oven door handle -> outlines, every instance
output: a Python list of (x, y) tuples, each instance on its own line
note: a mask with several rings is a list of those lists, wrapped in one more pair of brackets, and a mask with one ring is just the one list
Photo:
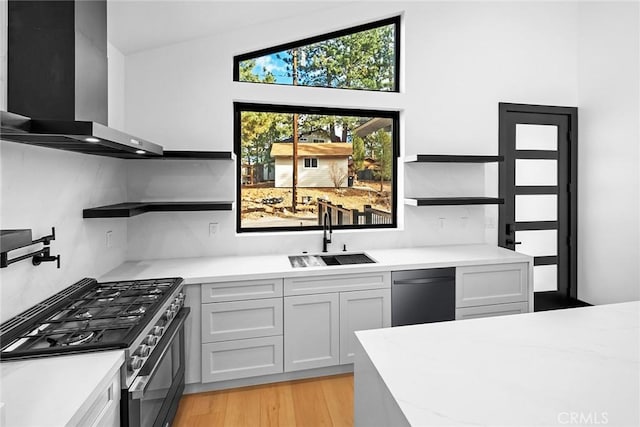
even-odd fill
[(153, 352), (146, 362), (139, 374), (134, 381), (129, 389), (132, 398), (138, 400), (143, 398), (150, 380), (160, 364), (163, 358), (171, 348), (171, 344), (183, 325), (190, 312), (190, 307), (182, 307), (182, 308), (171, 324), (168, 331), (164, 334), (157, 347), (162, 348), (162, 352)]

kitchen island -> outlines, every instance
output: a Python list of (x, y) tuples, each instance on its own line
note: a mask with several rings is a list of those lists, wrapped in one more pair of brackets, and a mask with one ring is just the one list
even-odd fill
[(0, 425), (10, 427), (81, 426), (95, 425), (108, 426), (119, 425), (120, 389), (120, 368), (124, 360), (124, 352), (119, 350), (23, 360), (3, 361), (0, 365), (0, 377), (2, 384), (0, 396), (2, 412), (0, 416)]
[(361, 347), (356, 354), (355, 369), (355, 422), (356, 426), (528, 425), (587, 425), (640, 426), (640, 302), (625, 303), (543, 312), (356, 332)]

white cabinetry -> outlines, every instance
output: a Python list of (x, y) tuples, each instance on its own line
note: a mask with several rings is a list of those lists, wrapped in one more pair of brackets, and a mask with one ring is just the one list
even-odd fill
[(391, 293), (389, 288), (385, 289), (344, 292), (340, 292), (340, 364), (354, 363), (354, 353), (357, 346), (357, 340), (354, 333), (355, 331), (388, 327), (391, 325), (391, 302), (390, 304)]
[(291, 371), (335, 365), (339, 364), (339, 293), (330, 293), (328, 294), (319, 294), (285, 297), (285, 362), (284, 367), (285, 371)]
[(463, 319), (520, 313), (529, 311), (530, 288), (529, 277), (529, 263), (513, 263), (491, 265), (456, 267), (456, 320)]
[(78, 424), (79, 426), (104, 427), (116, 427), (120, 425), (120, 373), (119, 369), (111, 379), (106, 387), (102, 387), (90, 396), (91, 402), (89, 408), (82, 417)]
[(456, 320), (460, 320), (504, 315), (519, 314), (528, 312), (528, 302), (522, 302), (518, 303), (511, 303), (462, 308), (456, 310)]
[(202, 285), (201, 312), (201, 357), (202, 383), (278, 373), (283, 372), (283, 304), (282, 297), (283, 279), (268, 279), (233, 282), (208, 283)]
[(282, 372), (283, 336), (267, 337), (207, 343), (202, 345), (203, 373), (202, 378), (203, 383), (278, 373)]
[(206, 304), (202, 304), (202, 334), (203, 342), (210, 342), (278, 335), (282, 335), (283, 327), (282, 298), (263, 299), (240, 301), (235, 301)]
[(390, 272), (378, 272), (369, 274), (357, 274), (318, 276), (310, 278), (297, 278), (285, 279), (284, 318), (284, 334), (285, 338), (284, 359), (284, 367), (286, 372), (344, 364), (353, 363), (353, 352), (355, 345), (354, 331), (359, 330), (386, 327), (391, 325), (390, 306)]
[(185, 297), (184, 305), (190, 308), (191, 312), (185, 320), (185, 384), (200, 383), (202, 379), (201, 374), (201, 347), (202, 343), (201, 330), (201, 285), (184, 285)]

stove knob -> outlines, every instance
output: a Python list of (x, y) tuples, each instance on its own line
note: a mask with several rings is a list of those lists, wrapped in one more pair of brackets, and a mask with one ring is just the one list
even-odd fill
[(141, 345), (136, 351), (135, 354), (136, 354), (140, 357), (148, 357), (151, 351), (151, 349), (149, 346), (145, 345)]
[(164, 314), (164, 319), (167, 321), (169, 321), (173, 319), (174, 315), (174, 311), (169, 308), (169, 310), (168, 308)]
[(142, 367), (143, 361), (140, 357), (136, 356), (132, 356), (129, 362), (128, 363), (127, 367), (130, 372), (132, 372)]
[(163, 335), (164, 331), (164, 327), (162, 326), (155, 326), (152, 330), (151, 334), (152, 333), (155, 336), (159, 337)]
[(150, 346), (154, 346), (157, 344), (158, 340), (158, 336), (151, 334), (147, 336), (143, 342), (147, 345)]

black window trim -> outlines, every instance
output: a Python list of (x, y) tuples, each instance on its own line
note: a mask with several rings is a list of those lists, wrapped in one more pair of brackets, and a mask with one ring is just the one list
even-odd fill
[[(243, 83), (253, 83), (240, 81), (240, 62), (247, 60), (254, 59), (264, 56), (327, 40), (384, 26), (393, 24), (395, 26), (394, 35), (394, 46), (395, 50), (394, 67), (394, 84), (392, 90), (387, 91), (359, 88), (338, 88), (327, 86), (312, 86), (300, 85), (296, 87), (306, 87), (349, 90), (356, 90), (369, 91), (379, 93), (396, 93), (400, 92), (400, 59), (401, 45), (400, 32), (401, 14), (393, 17), (372, 22), (299, 40), (234, 56), (233, 65), (233, 81)], [(276, 84), (276, 86), (290, 86), (292, 85)]]
[[(306, 169), (317, 169), (319, 166), (319, 158), (317, 157), (303, 157), (303, 168)], [(309, 160), (309, 166), (307, 166), (307, 160)], [(315, 160), (315, 166), (312, 164), (314, 164), (313, 160)]]
[(241, 144), (241, 119), (240, 115), (242, 111), (284, 113), (343, 115), (366, 117), (380, 117), (392, 119), (392, 144), (394, 160), (392, 164), (392, 224), (370, 224), (366, 226), (356, 225), (334, 225), (333, 230), (362, 230), (385, 229), (398, 229), (398, 159), (400, 155), (400, 133), (399, 128), (400, 110), (383, 110), (302, 106), (238, 102), (234, 102), (234, 152), (236, 156), (236, 233), (240, 234), (244, 233), (267, 232), (302, 231), (322, 230), (322, 226), (286, 227), (262, 227), (242, 228), (241, 223), (241, 203), (242, 199), (241, 188), (242, 167)]

